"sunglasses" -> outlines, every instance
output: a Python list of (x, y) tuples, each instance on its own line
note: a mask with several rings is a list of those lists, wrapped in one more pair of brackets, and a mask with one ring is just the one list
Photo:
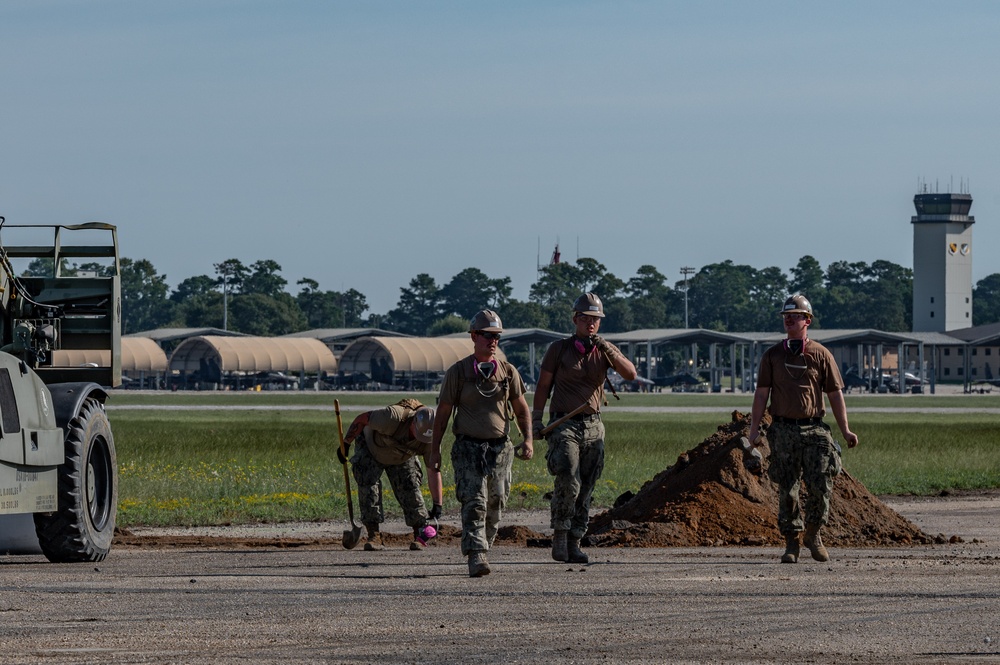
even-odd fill
[(501, 337), (501, 333), (479, 331), (475, 331), (475, 335), (479, 336), (487, 340), (499, 340)]
[(806, 316), (802, 314), (798, 313), (789, 313), (783, 315), (783, 318), (787, 320), (805, 320)]

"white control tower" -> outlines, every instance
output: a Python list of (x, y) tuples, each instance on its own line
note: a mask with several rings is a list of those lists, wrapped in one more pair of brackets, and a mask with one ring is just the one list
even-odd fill
[(913, 233), (913, 332), (942, 332), (972, 327), (972, 226), (976, 220), (969, 213), (972, 202), (971, 194), (938, 193), (915, 194), (914, 201), (917, 215), (912, 217)]

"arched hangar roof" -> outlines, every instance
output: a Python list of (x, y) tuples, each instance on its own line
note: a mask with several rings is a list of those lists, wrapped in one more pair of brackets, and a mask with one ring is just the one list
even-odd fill
[[(369, 373), (372, 359), (379, 361), (385, 358), (393, 372), (443, 372), (456, 362), (472, 354), (474, 349), (472, 339), (467, 335), (461, 338), (437, 337), (433, 338), (369, 337), (357, 339), (345, 349), (340, 359), (340, 370), (348, 373), (353, 372)], [(497, 357), (506, 361), (506, 355), (498, 348)]]
[[(156, 342), (149, 338), (141, 337), (121, 337), (121, 368), (123, 372), (162, 372), (167, 369), (168, 361), (166, 355)], [(110, 351), (94, 349), (61, 349), (53, 351), (52, 366), (57, 367), (76, 367), (92, 364), (102, 367), (110, 366)]]
[(187, 339), (176, 348), (170, 358), (170, 369), (174, 371), (193, 371), (201, 369), (202, 361), (214, 358), (222, 372), (254, 372), (271, 371), (315, 373), (323, 371), (336, 372), (337, 362), (331, 350), (320, 340), (309, 338), (292, 338), (200, 336)]

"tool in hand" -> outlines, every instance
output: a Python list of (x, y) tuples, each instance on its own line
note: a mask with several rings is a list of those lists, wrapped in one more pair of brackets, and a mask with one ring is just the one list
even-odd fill
[(361, 526), (357, 525), (354, 520), (353, 503), (351, 492), (350, 481), (346, 458), (346, 450), (339, 401), (335, 399), (334, 402), (339, 438), (340, 451), (344, 460), (343, 465), (344, 480), (349, 514), (352, 528), (343, 532), (342, 541), (344, 548), (349, 549), (353, 549), (360, 542), (362, 530)]
[(553, 431), (557, 427), (580, 413), (586, 409), (589, 403), (582, 404), (572, 411), (566, 414), (542, 429), (541, 434), (543, 438)]

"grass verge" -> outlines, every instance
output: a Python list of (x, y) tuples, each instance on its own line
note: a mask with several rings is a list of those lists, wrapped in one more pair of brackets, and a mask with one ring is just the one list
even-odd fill
[[(330, 394), (279, 394), (266, 396), (199, 394), (190, 395), (130, 396), (136, 401), (113, 399), (109, 412), (118, 452), (120, 475), (120, 525), (196, 525), (341, 519), (347, 515), (343, 471), (334, 454), (338, 439)], [(950, 413), (852, 413), (850, 422), (863, 443), (856, 449), (845, 451), (845, 467), (876, 494), (932, 494), (944, 491), (1000, 487), (1000, 447), (995, 445), (997, 415), (968, 413), (962, 408)], [(612, 406), (605, 415), (608, 432), (606, 466), (594, 496), (595, 507), (609, 507), (622, 492), (638, 490), (642, 484), (673, 463), (679, 454), (699, 444), (729, 417), (719, 412), (665, 413), (616, 411)], [(545, 442), (537, 443), (535, 460), (515, 463), (510, 508), (545, 508), (552, 482), (544, 463)], [(345, 428), (362, 407), (393, 403), (398, 394), (338, 394)], [(451, 436), (444, 441), (446, 509), (457, 510), (449, 460)], [(390, 515), (400, 514), (386, 482), (385, 508)], [(883, 396), (863, 405), (887, 406)], [(951, 400), (953, 406), (970, 407), (968, 400)], [(903, 397), (909, 407), (923, 400)], [(265, 407), (227, 410), (224, 406)], [(720, 396), (707, 396), (718, 406)], [(132, 408), (115, 409), (127, 401)], [(198, 410), (168, 407), (199, 406)]]

